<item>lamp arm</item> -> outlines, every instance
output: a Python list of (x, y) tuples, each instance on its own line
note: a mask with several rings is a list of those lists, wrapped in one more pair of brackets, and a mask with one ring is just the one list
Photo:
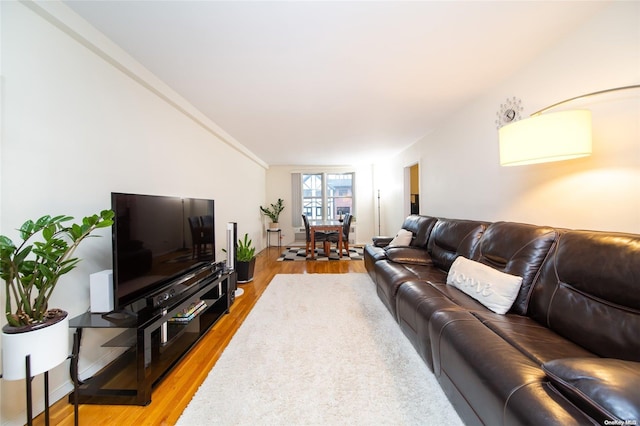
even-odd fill
[(532, 117), (540, 114), (550, 109), (554, 108), (558, 106), (578, 99), (607, 93), (617, 91), (632, 89), (636, 89), (640, 88), (640, 84), (634, 85), (620, 87), (598, 91), (591, 93), (570, 98), (556, 103), (550, 106), (546, 107), (531, 114)]

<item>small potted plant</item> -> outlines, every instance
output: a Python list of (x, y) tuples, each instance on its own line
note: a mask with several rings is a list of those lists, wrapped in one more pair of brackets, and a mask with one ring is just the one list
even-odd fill
[[(11, 359), (15, 358), (22, 367), (13, 379), (24, 377), (24, 369), (25, 355), (18, 355), (16, 349), (12, 352), (12, 348), (24, 347), (29, 348), (37, 347), (37, 343), (20, 343), (31, 338), (39, 342), (43, 339), (34, 335), (58, 327), (58, 323), (68, 321), (66, 312), (59, 309), (50, 309), (48, 305), (51, 296), (61, 276), (73, 270), (81, 259), (72, 256), (78, 245), (96, 229), (112, 226), (114, 213), (110, 210), (106, 210), (101, 213), (83, 218), (82, 222), (70, 225), (64, 224), (74, 219), (68, 216), (44, 216), (35, 221), (27, 220), (19, 229), (22, 242), (16, 244), (8, 237), (0, 235), (0, 277), (5, 283), (6, 304), (5, 309), (7, 323), (2, 329), (3, 365), (3, 378), (12, 380), (12, 373), (16, 368), (7, 366)], [(57, 343), (65, 345), (61, 353), (67, 358), (68, 326), (64, 325), (62, 331), (63, 341)], [(32, 363), (38, 364), (38, 357), (55, 358), (49, 348), (43, 354), (31, 353)]]
[(255, 247), (252, 247), (252, 241), (246, 232), (243, 239), (239, 239), (237, 249), (236, 256), (237, 264), (236, 262), (237, 280), (238, 283), (244, 283), (252, 281), (253, 279), (256, 258), (255, 257)]
[(269, 207), (260, 206), (260, 209), (263, 214), (270, 218), (272, 222), (270, 226), (272, 228), (278, 228), (279, 224), (279, 217), (280, 213), (284, 210), (284, 203), (283, 199), (279, 198), (276, 203), (272, 203)]

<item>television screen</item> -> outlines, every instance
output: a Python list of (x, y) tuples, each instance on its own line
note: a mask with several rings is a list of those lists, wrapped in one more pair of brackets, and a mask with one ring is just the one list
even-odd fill
[(113, 278), (116, 309), (120, 309), (140, 299), (154, 294), (183, 274), (198, 267), (215, 261), (214, 200), (119, 193), (112, 193), (112, 208), (115, 213), (115, 219), (112, 231), (113, 243)]

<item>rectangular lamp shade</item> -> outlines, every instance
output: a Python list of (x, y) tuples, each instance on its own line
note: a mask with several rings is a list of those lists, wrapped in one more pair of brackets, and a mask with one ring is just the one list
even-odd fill
[(591, 112), (587, 110), (571, 110), (538, 115), (509, 124), (499, 129), (500, 165), (505, 166), (523, 165), (564, 160), (591, 155), (592, 149)]

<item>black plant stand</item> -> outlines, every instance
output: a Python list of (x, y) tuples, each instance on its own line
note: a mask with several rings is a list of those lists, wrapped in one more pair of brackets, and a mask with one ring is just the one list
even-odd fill
[[(32, 382), (34, 378), (31, 374), (31, 360), (30, 355), (25, 355), (25, 374), (26, 396), (27, 426), (33, 426), (33, 414), (32, 391)], [(45, 416), (45, 425), (50, 426), (50, 415), (49, 410), (50, 406), (49, 395), (49, 371), (44, 371), (44, 392), (45, 408), (44, 412)], [(74, 404), (74, 425), (78, 426), (78, 404), (76, 396)], [(74, 391), (77, 391), (78, 384), (77, 378), (74, 378)], [(76, 344), (76, 337), (74, 334), (74, 348)], [(72, 362), (74, 362), (75, 356), (71, 355)]]

